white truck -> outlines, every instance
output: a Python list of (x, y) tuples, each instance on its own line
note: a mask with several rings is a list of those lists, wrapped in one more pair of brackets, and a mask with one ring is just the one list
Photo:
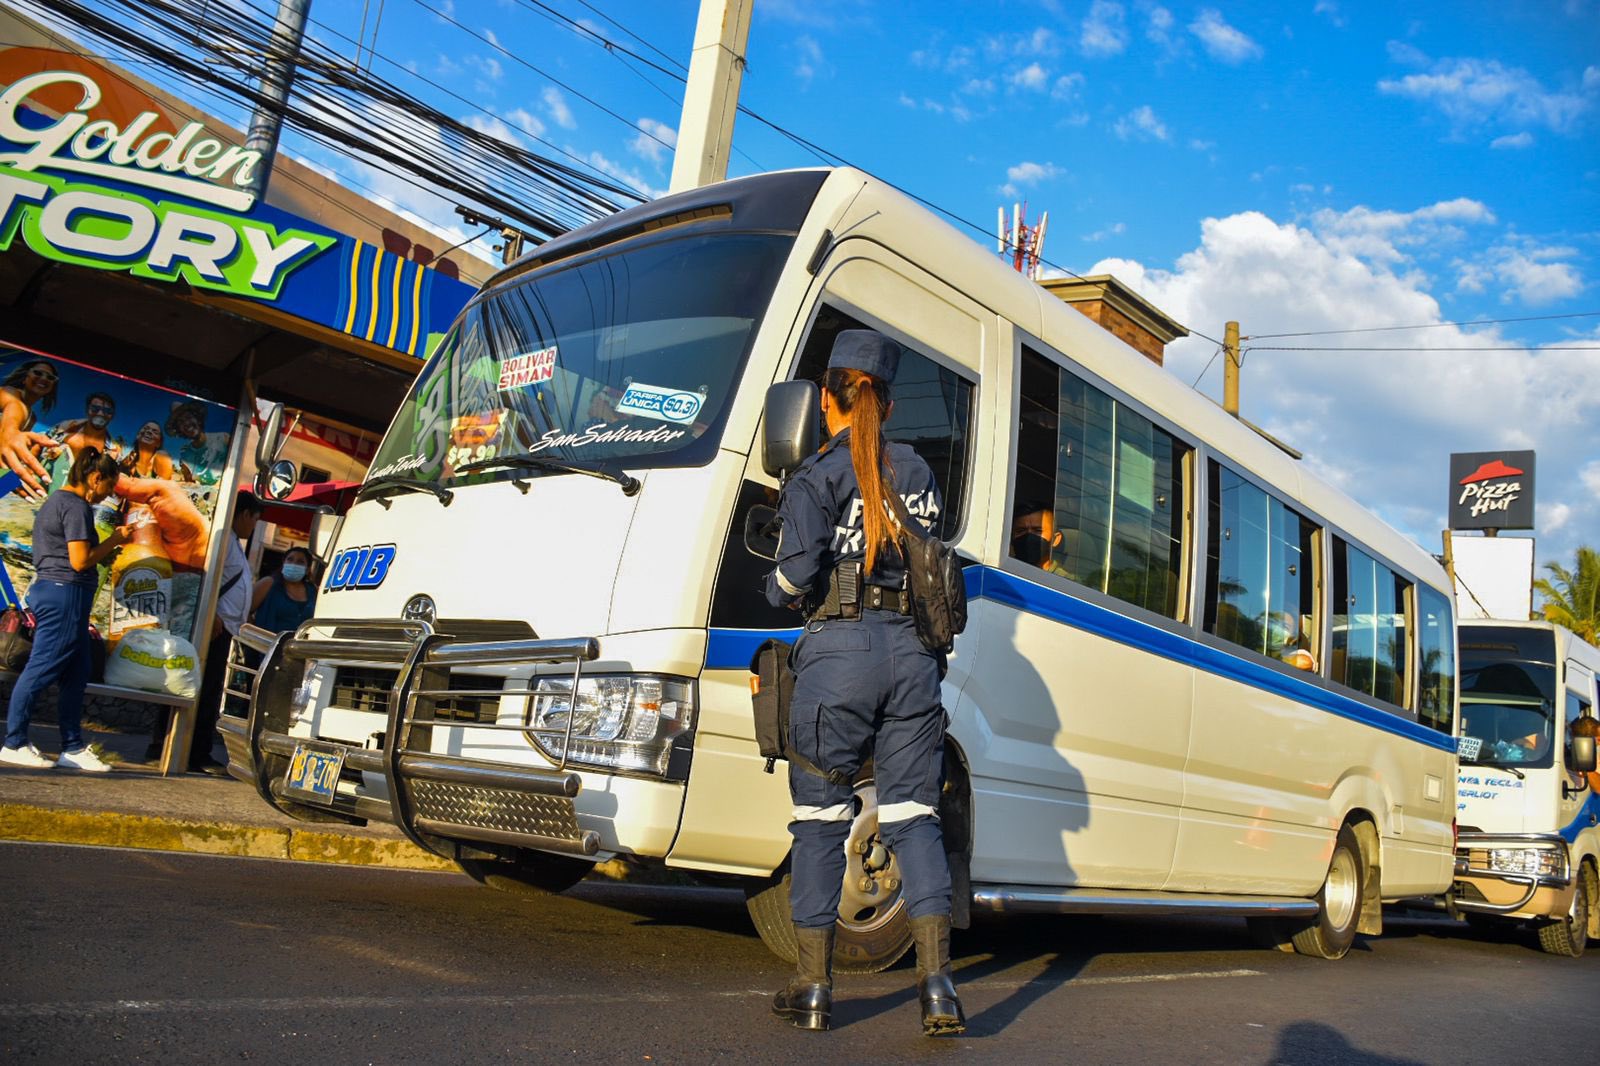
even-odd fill
[(1595, 740), (1574, 724), (1596, 716), (1596, 677), (1600, 672), (1600, 651), (1564, 628), (1543, 621), (1461, 620), (1459, 632), (1462, 679), (1460, 761), (1457, 796), (1459, 833), (1452, 906), (1472, 922), (1530, 923), (1545, 952), (1578, 957), (1590, 939), (1600, 939), (1600, 799), (1594, 788)]

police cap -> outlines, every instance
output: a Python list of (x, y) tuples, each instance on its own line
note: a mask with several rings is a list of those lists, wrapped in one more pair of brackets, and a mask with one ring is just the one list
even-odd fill
[(842, 330), (835, 339), (828, 363), (828, 369), (856, 369), (888, 383), (892, 382), (896, 374), (902, 351), (901, 345), (874, 329)]

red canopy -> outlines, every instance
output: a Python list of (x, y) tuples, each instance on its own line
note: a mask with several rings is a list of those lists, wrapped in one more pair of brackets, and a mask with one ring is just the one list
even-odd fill
[[(329, 481), (297, 485), (284, 502), (289, 503), (329, 507), (336, 513), (343, 513), (351, 504), (362, 483), (357, 481)], [(266, 500), (263, 520), (302, 532), (309, 532), (311, 511), (302, 508), (281, 506), (278, 501)]]

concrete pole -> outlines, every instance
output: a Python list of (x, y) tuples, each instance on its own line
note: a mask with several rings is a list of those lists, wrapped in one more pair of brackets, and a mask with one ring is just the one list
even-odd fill
[(1238, 418), (1240, 412), (1240, 374), (1239, 325), (1235, 320), (1225, 323), (1224, 350), (1224, 400), (1223, 405), (1226, 412)]
[(281, 129), (283, 111), (287, 102), (303, 40), (305, 25), (311, 0), (280, 0), (272, 36), (263, 64), (260, 92), (264, 99), (257, 106), (251, 119), (245, 147), (260, 153), (260, 161), (252, 173), (249, 189), (259, 199), (264, 197), (274, 161)]
[(743, 72), (753, 0), (702, 0), (680, 122), (669, 191), (674, 193), (725, 180)]

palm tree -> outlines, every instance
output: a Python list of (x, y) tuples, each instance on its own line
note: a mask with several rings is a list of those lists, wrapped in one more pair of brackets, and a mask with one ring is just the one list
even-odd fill
[(1552, 577), (1535, 581), (1535, 587), (1544, 598), (1542, 609), (1545, 620), (1565, 626), (1590, 644), (1600, 644), (1600, 551), (1587, 546), (1577, 548), (1575, 569), (1570, 570), (1555, 562), (1544, 564)]

